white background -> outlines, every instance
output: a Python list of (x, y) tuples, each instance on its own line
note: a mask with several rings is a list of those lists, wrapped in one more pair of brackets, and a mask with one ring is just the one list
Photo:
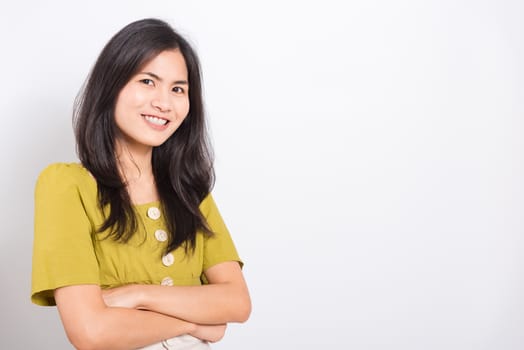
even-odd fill
[(245, 1), (95, 1), (14, 1), (0, 9), (0, 85), (1, 219), (4, 224), (0, 234), (0, 349), (70, 349), (55, 309), (30, 304), (33, 192), (36, 176), (49, 162), (76, 161), (71, 123), (72, 102), (101, 48), (117, 30), (133, 20), (151, 16), (167, 20), (195, 45), (203, 64), (206, 103), (216, 155), (217, 181), (214, 194), (246, 265), (244, 270), (253, 298), (253, 313), (247, 324), (230, 326), (228, 334), (214, 349), (470, 349), (515, 350), (524, 348), (524, 136), (524, 5), (522, 1), (485, 0), (253, 2)]

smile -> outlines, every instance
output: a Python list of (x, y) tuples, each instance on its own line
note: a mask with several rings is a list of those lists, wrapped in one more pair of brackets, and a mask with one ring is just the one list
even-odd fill
[(150, 123), (160, 126), (166, 125), (169, 121), (165, 119), (160, 118), (155, 116), (145, 115), (142, 116)]

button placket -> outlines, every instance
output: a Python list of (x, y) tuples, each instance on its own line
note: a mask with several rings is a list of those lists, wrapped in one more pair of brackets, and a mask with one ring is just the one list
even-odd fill
[(154, 220), (158, 220), (160, 218), (161, 214), (160, 209), (157, 207), (151, 206), (153, 207), (149, 207), (147, 211), (147, 215), (150, 219)]
[(172, 253), (168, 253), (162, 257), (162, 262), (164, 266), (168, 267), (172, 265), (173, 265), (175, 258), (174, 260), (174, 255)]
[(161, 229), (157, 229), (154, 234), (156, 239), (160, 242), (164, 242), (167, 241), (168, 237), (167, 232)]
[(161, 285), (166, 286), (173, 286), (173, 279), (170, 277), (166, 277), (162, 279), (161, 284)]
[[(146, 214), (149, 219), (154, 220), (158, 220), (161, 216), (161, 212), (159, 208), (154, 206), (150, 206), (147, 210)], [(169, 239), (168, 233), (164, 230), (158, 227), (154, 233), (155, 239), (159, 242), (165, 242)], [(175, 261), (175, 256), (171, 253), (169, 253), (163, 256), (162, 256), (161, 260), (162, 264), (166, 267), (172, 266)], [(166, 276), (161, 280), (160, 285), (167, 286), (173, 286), (174, 283), (172, 278), (170, 276)]]

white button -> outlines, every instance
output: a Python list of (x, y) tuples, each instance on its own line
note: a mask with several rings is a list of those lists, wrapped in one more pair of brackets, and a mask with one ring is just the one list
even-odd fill
[(163, 242), (167, 240), (168, 238), (166, 231), (160, 229), (155, 231), (155, 236), (158, 241)]
[(162, 257), (162, 263), (166, 266), (171, 266), (174, 262), (174, 257), (172, 253), (170, 253)]
[(155, 220), (159, 219), (161, 215), (160, 209), (156, 207), (149, 207), (147, 211), (147, 216), (152, 219)]
[(168, 277), (166, 277), (162, 279), (161, 284), (161, 285), (166, 286), (173, 286), (173, 282), (172, 278)]

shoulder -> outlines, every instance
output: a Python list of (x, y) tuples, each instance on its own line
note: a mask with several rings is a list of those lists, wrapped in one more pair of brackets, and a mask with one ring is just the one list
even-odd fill
[(205, 215), (209, 214), (212, 211), (217, 210), (216, 205), (216, 204), (211, 193), (208, 193), (201, 202), (199, 208), (201, 212)]
[(78, 180), (83, 180), (91, 177), (90, 173), (79, 163), (52, 163), (43, 169), (39, 175), (38, 181), (47, 180), (59, 180), (63, 181)]
[(95, 181), (94, 179), (88, 171), (79, 163), (53, 163), (44, 168), (39, 175), (37, 181), (36, 188), (45, 187), (49, 189), (57, 190), (72, 187), (83, 187)]

